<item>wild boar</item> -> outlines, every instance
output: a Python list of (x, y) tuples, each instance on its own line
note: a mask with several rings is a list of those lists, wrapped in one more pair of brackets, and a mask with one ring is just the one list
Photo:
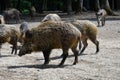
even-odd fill
[(24, 42), (22, 46), (18, 55), (21, 56), (26, 54), (30, 54), (31, 52), (42, 51), (44, 56), (45, 60), (44, 64), (48, 64), (50, 59), (49, 60), (50, 53), (52, 49), (60, 49), (58, 48), (62, 49), (63, 53), (63, 58), (60, 64), (58, 65), (63, 65), (68, 55), (68, 50), (71, 49), (72, 49), (73, 53), (74, 53), (75, 59), (73, 64), (76, 64), (78, 61), (78, 52), (77, 48), (78, 42), (80, 42), (81, 41), (80, 36), (81, 38), (81, 34), (80, 31), (71, 24), (69, 23), (61, 23), (63, 22), (58, 23), (49, 21), (45, 21), (47, 22), (42, 23), (37, 27), (36, 28), (32, 28), (32, 29), (25, 32), (23, 40), (24, 40)]
[(4, 16), (6, 22), (7, 22), (8, 24), (11, 19), (15, 19), (16, 23), (18, 22), (22, 22), (21, 21), (20, 17), (21, 15), (20, 11), (14, 8), (10, 8), (12, 9), (5, 10), (3, 13), (3, 17)]
[(98, 12), (96, 14), (97, 19), (98, 27), (102, 26), (106, 25), (105, 24), (107, 13), (105, 9), (102, 9), (98, 10)]
[(87, 41), (88, 39), (93, 42), (96, 46), (96, 53), (100, 52), (99, 51), (99, 41), (97, 39), (98, 33), (98, 29), (96, 25), (90, 21), (88, 20), (76, 20), (72, 22), (71, 23), (77, 28), (78, 28), (82, 35), (81, 38), (81, 40), (84, 46), (83, 47), (80, 53), (81, 54), (82, 54), (88, 45)]
[(20, 34), (20, 33), (15, 27), (17, 26), (12, 25), (0, 24), (0, 45), (2, 45), (2, 44), (7, 42), (13, 45), (11, 54), (13, 54), (14, 50), (16, 55), (17, 53), (17, 44)]
[(49, 21), (49, 20), (56, 21), (56, 22), (61, 21), (61, 19), (59, 15), (57, 14), (50, 14), (46, 15), (43, 19), (42, 22)]

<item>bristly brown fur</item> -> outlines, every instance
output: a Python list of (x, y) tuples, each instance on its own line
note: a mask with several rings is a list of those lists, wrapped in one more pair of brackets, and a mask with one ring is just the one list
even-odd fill
[(4, 43), (7, 42), (13, 45), (12, 51), (11, 53), (12, 55), (15, 49), (15, 54), (17, 54), (17, 42), (20, 36), (20, 32), (16, 29), (14, 25), (4, 25), (6, 24), (2, 25), (1, 23), (0, 27), (2, 30), (2, 32), (0, 34), (0, 40), (1, 42), (0, 43)]
[(98, 29), (96, 25), (90, 21), (88, 20), (77, 20), (71, 23), (73, 24), (73, 25), (77, 27), (80, 31), (82, 35), (82, 38), (81, 39), (84, 46), (81, 51), (80, 54), (82, 54), (87, 46), (88, 45), (87, 41), (88, 39), (92, 41), (96, 46), (96, 53), (99, 52), (99, 41), (97, 39), (98, 33)]
[(44, 55), (45, 59), (45, 64), (47, 64), (48, 63), (50, 51), (53, 49), (60, 48), (63, 50), (64, 57), (62, 58), (65, 58), (61, 61), (60, 65), (62, 65), (64, 63), (64, 59), (66, 59), (67, 54), (68, 56), (68, 52), (69, 48), (71, 48), (75, 56), (75, 60), (74, 63), (75, 65), (78, 61), (77, 56), (78, 52), (76, 48), (77, 48), (78, 41), (79, 43), (81, 39), (80, 40), (81, 35), (80, 31), (70, 23), (58, 22), (51, 21), (47, 21), (45, 22), (40, 24), (38, 27), (34, 28), (33, 28), (25, 33), (25, 36), (24, 43), (19, 53), (20, 57), (21, 56), (30, 52), (37, 51), (42, 51)]

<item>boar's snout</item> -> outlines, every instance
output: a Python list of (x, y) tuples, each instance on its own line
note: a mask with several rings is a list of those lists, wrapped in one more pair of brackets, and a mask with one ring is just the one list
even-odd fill
[(20, 57), (26, 54), (24, 53), (20, 50), (18, 56), (20, 56)]
[(20, 50), (18, 56), (20, 56), (20, 57), (26, 54), (31, 54), (31, 50), (28, 50), (24, 52), (25, 51)]

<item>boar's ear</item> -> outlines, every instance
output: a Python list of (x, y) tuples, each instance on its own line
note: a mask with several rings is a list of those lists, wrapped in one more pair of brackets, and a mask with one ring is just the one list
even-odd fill
[(31, 38), (32, 36), (32, 34), (28, 29), (25, 33), (26, 38)]

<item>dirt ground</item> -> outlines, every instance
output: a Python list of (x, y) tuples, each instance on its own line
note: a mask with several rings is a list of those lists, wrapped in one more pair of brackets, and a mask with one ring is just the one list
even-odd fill
[[(79, 63), (75, 65), (72, 65), (74, 58), (72, 53), (70, 49), (69, 53), (69, 57), (67, 58), (65, 63), (64, 66), (60, 67), (58, 67), (59, 62), (60, 64), (61, 58), (59, 57), (62, 53), (61, 49), (57, 49), (53, 50), (50, 56), (51, 60), (49, 64), (44, 66), (43, 64), (44, 60), (42, 53), (40, 52), (30, 54), (20, 57), (17, 55), (11, 55), (10, 52), (11, 51), (10, 44), (6, 43), (3, 45), (2, 45), (0, 61), (0, 80), (120, 80), (120, 16), (117, 17), (115, 17), (115, 19), (108, 17), (106, 24), (104, 27), (98, 27), (99, 31), (98, 39), (100, 43), (100, 52), (97, 54), (95, 54), (95, 46), (92, 42), (88, 41), (88, 46), (83, 54), (85, 54), (80, 56), (79, 57)], [(64, 16), (62, 17), (64, 20), (76, 18), (80, 18), (78, 14), (77, 16), (75, 16), (64, 18)], [(90, 16), (86, 16), (86, 19), (90, 19), (91, 21), (97, 25), (97, 24), (96, 20), (92, 19), (89, 18), (94, 15), (88, 15)], [(30, 26), (36, 26), (40, 23), (38, 22), (29, 22)], [(19, 27), (20, 24), (13, 24)], [(82, 18), (83, 20), (84, 18), (84, 17)]]

